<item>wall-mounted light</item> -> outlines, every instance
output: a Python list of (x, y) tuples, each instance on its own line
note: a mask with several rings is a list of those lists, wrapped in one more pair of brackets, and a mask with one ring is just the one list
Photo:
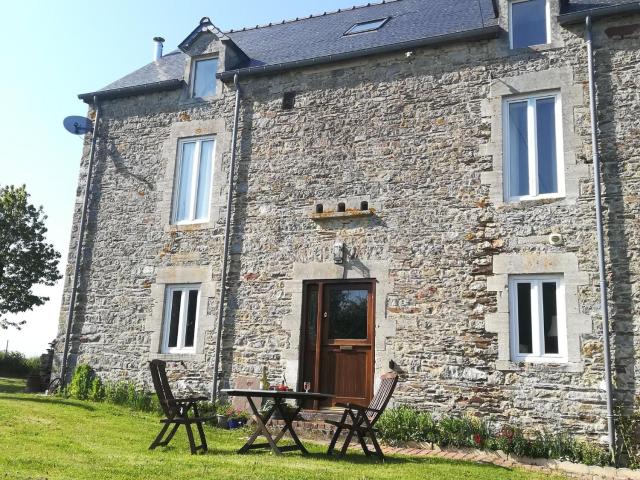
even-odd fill
[(336, 241), (336, 242), (333, 247), (333, 259), (335, 264), (342, 264), (344, 260), (344, 243), (340, 241)]

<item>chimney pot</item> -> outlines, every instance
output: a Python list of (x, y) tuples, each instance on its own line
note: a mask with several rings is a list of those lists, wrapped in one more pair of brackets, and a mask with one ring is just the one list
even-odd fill
[(153, 58), (154, 61), (158, 61), (163, 55), (163, 44), (165, 41), (165, 39), (161, 37), (154, 37), (153, 39), (154, 43)]

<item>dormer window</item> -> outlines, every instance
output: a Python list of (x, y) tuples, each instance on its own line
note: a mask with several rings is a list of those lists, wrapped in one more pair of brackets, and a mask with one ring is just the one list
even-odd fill
[(379, 19), (363, 22), (357, 23), (348, 29), (344, 34), (345, 36), (350, 35), (373, 31), (380, 29), (384, 24), (386, 24), (390, 17)]
[(193, 69), (192, 92), (192, 97), (197, 98), (211, 97), (216, 93), (216, 76), (218, 65), (218, 58), (206, 58), (208, 59), (196, 60)]
[(509, 27), (511, 48), (524, 48), (536, 45), (546, 44), (550, 42), (550, 19), (549, 0), (512, 0), (510, 3), (510, 29)]

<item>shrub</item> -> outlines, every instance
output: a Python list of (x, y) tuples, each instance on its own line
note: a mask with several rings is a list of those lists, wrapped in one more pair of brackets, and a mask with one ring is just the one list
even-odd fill
[(249, 412), (241, 410), (242, 409), (236, 409), (232, 415), (231, 418), (232, 418), (239, 421), (243, 423), (245, 423), (249, 420), (250, 416)]
[(231, 417), (235, 411), (231, 403), (225, 402), (219, 402), (215, 405), (216, 413), (222, 415), (229, 417)]
[(76, 369), (68, 387), (62, 394), (80, 400), (88, 400), (96, 402), (103, 402), (117, 405), (126, 406), (134, 410), (161, 413), (160, 405), (156, 395), (144, 389), (139, 389), (131, 382), (103, 382), (88, 365), (79, 365)]
[(199, 402), (198, 407), (199, 415), (203, 417), (210, 417), (216, 415), (217, 410), (218, 410), (216, 402), (210, 402)]
[(409, 441), (436, 443), (438, 438), (437, 433), (437, 426), (429, 413), (425, 412), (419, 412), (407, 406), (402, 406), (397, 408), (389, 409), (385, 412), (376, 425), (380, 432), (380, 438), (390, 443)]
[(94, 376), (90, 387), (88, 399), (95, 402), (102, 402), (105, 397), (105, 390), (102, 382), (98, 376)]
[(154, 411), (154, 405), (152, 400), (153, 396), (149, 391), (143, 390), (137, 390), (133, 384), (129, 384), (127, 388), (127, 405), (133, 409), (141, 411), (148, 412)]
[(640, 468), (640, 398), (636, 398), (632, 409), (625, 410), (621, 405), (617, 406), (616, 411), (617, 422), (616, 423), (620, 453), (624, 462), (631, 468)]
[(90, 366), (85, 364), (81, 364), (77, 366), (67, 390), (68, 395), (73, 398), (81, 400), (85, 400), (89, 398), (91, 391), (94, 377), (94, 373)]
[(26, 358), (21, 352), (0, 352), (0, 376), (24, 378), (33, 373), (38, 373), (40, 368), (40, 361), (38, 357)]
[(149, 412), (162, 412), (156, 395), (144, 389), (137, 389), (134, 383), (121, 381), (119, 382), (106, 382), (103, 387), (103, 392), (101, 396), (102, 400), (108, 403), (117, 405), (126, 406), (134, 410)]
[(489, 427), (479, 419), (471, 416), (457, 417), (445, 417), (441, 418), (438, 424), (438, 437), (437, 441), (440, 446), (453, 446), (458, 447), (481, 448), (484, 446), (489, 436)]

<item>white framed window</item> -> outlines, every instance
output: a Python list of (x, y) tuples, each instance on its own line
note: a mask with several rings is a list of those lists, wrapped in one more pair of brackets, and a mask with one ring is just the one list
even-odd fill
[(567, 341), (565, 300), (563, 275), (518, 275), (509, 277), (509, 298), (510, 316), (511, 356), (513, 361), (552, 362), (562, 363), (567, 361)]
[(209, 215), (213, 174), (213, 165), (215, 145), (215, 140), (212, 136), (193, 139), (183, 139), (178, 142), (178, 158), (174, 191), (173, 214), (173, 224), (183, 224), (201, 223), (209, 221)]
[(195, 98), (202, 98), (214, 96), (216, 92), (216, 75), (218, 67), (218, 58), (209, 58), (197, 60), (194, 63), (192, 75), (193, 79), (191, 83), (191, 96)]
[(509, 27), (510, 45), (512, 49), (517, 48), (523, 48), (531, 46), (550, 43), (550, 7), (549, 0), (511, 0), (509, 3)]
[(562, 127), (562, 106), (559, 92), (532, 96), (512, 97), (505, 100), (503, 108), (504, 166), (504, 188), (506, 201), (514, 201), (538, 198), (551, 198), (564, 196), (563, 136)]
[(189, 285), (175, 285), (167, 286), (165, 292), (165, 308), (163, 322), (163, 332), (162, 353), (195, 353), (195, 346), (200, 298), (200, 285), (196, 284)]

